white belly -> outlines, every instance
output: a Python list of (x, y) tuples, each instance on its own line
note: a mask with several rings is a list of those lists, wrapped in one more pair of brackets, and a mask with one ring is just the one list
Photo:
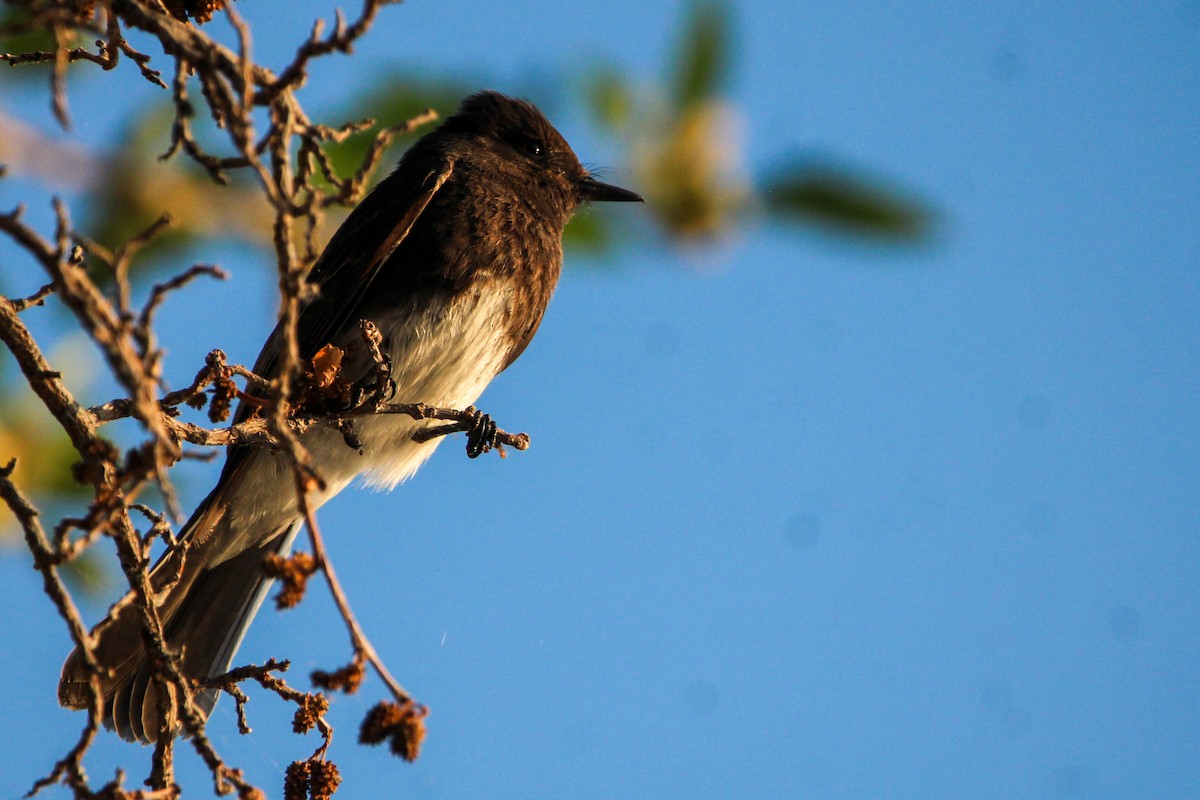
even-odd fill
[[(396, 403), (420, 403), (461, 409), (473, 404), (505, 363), (509, 345), (505, 324), (512, 293), (494, 288), (484, 296), (462, 296), (450, 309), (439, 312), (428, 310), (390, 319), (374, 319), (390, 349)], [(355, 419), (355, 430), (363, 446), (362, 454), (346, 445), (340, 432), (318, 425), (302, 439), (327, 487), (313, 498), (318, 507), (361, 475), (370, 487), (390, 489), (413, 474), (432, 454), (443, 437), (419, 444), (411, 439), (414, 432), (423, 427), (445, 423), (437, 420), (415, 420), (401, 414), (383, 414)], [(253, 537), (267, 535), (293, 523), (299, 515), (293, 474), (283, 457), (261, 448), (248, 456), (222, 495), (227, 523)], [(212, 554), (216, 563), (245, 547), (231, 543), (229, 552)]]
[[(393, 377), (396, 387), (395, 403), (416, 403), (461, 409), (473, 404), (504, 365), (509, 346), (505, 322), (511, 306), (511, 292), (493, 290), (480, 297), (463, 297), (447, 312), (440, 314), (428, 312), (415, 319), (409, 317), (389, 325), (386, 320), (379, 322), (384, 338), (391, 346)], [(377, 415), (358, 420), (356, 429), (364, 446), (365, 467), (360, 465), (354, 474), (365, 473), (365, 481), (370, 486), (390, 489), (411, 475), (432, 453), (440, 439), (421, 444), (411, 441), (412, 434), (420, 428), (445, 424), (436, 420), (415, 421), (403, 415)]]

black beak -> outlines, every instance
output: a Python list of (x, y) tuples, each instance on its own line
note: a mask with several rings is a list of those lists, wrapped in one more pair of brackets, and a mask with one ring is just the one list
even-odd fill
[(609, 184), (597, 181), (589, 176), (579, 180), (578, 184), (582, 198), (586, 201), (611, 202), (644, 202), (641, 196), (631, 191)]

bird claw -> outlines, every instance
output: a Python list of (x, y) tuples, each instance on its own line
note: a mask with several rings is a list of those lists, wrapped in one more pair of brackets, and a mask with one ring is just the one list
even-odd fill
[(467, 444), (466, 448), (468, 457), (473, 459), (497, 446), (498, 426), (491, 417), (476, 409), (471, 408), (472, 416), (470, 427), (467, 431)]
[(351, 386), (344, 404), (338, 411), (349, 412), (361, 409), (377, 410), (384, 405), (394, 397), (397, 389), (397, 384), (387, 376), (377, 376), (370, 382), (363, 381), (356, 383)]

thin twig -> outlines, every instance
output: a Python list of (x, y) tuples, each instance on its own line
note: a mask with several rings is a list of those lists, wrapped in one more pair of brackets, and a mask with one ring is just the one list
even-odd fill
[[(62, 126), (69, 124), (66, 79), (69, 64), (84, 60), (112, 71), (125, 55), (145, 80), (170, 91), (174, 109), (169, 155), (180, 151), (219, 181), (236, 169), (253, 176), (272, 210), (284, 348), (272, 382), (214, 356), (189, 387), (163, 395), (163, 354), (154, 335), (155, 316), (167, 294), (200, 274), (218, 275), (215, 267), (199, 265), (153, 288), (144, 308), (133, 308), (131, 274), (140, 247), (161, 229), (162, 222), (112, 252), (74, 231), (66, 205), (56, 200), (54, 235), (44, 238), (21, 220), (21, 209), (0, 216), (0, 228), (46, 272), (58, 297), (99, 350), (126, 397), (87, 410), (78, 404), (17, 315), (46, 298), (49, 288), (25, 299), (0, 298), (0, 339), (9, 347), (31, 388), (69, 436), (82, 461), (76, 476), (94, 491), (86, 511), (54, 526), (52, 543), (5, 471), (0, 478), (0, 493), (21, 523), (47, 589), (88, 665), (91, 691), (87, 722), (77, 744), (34, 789), (63, 780), (79, 799), (136, 795), (157, 800), (175, 796), (172, 738), (180, 727), (210, 771), (218, 794), (235, 789), (244, 800), (261, 795), (213, 749), (192, 696), (194, 685), (180, 673), (177, 655), (169, 650), (155, 599), (173, 577), (162, 572), (149, 579), (150, 543), (161, 535), (177, 568), (187, 552), (172, 537), (165, 518), (136, 503), (141, 492), (156, 482), (174, 508), (167, 469), (183, 453), (179, 443), (268, 445), (282, 451), (306, 489), (315, 478), (299, 436), (315, 424), (347, 428), (351, 420), (369, 413), (405, 413), (416, 419), (445, 419), (468, 428), (475, 416), (468, 412), (383, 404), (377, 395), (371, 406), (326, 416), (293, 412), (290, 405), (302, 368), (296, 333), (301, 305), (310, 289), (303, 277), (316, 256), (315, 237), (324, 209), (358, 200), (392, 139), (432, 118), (431, 113), (375, 133), (362, 162), (346, 180), (335, 177), (325, 147), (364, 129), (360, 122), (334, 127), (314, 123), (295, 96), (318, 57), (348, 51), (370, 29), (386, 0), (364, 0), (359, 16), (349, 23), (339, 15), (328, 36), (317, 26), (278, 74), (253, 61), (250, 31), (234, 11), (227, 11), (238, 40), (236, 51), (222, 45), (197, 26), (208, 14), (176, 0), (98, 0), (94, 4), (37, 0), (13, 0), (28, 18), (6, 28), (53, 32), (54, 50), (0, 56), (11, 63), (50, 62), (51, 101)], [(148, 791), (126, 792), (121, 776), (92, 792), (81, 762), (103, 721), (101, 678), (88, 634), (58, 576), (57, 568), (103, 536), (114, 540), (131, 592), (110, 611), (110, 619), (133, 604), (139, 616), (158, 703), (158, 737)], [(197, 401), (213, 385), (215, 394), (238, 395), (259, 407), (258, 415), (225, 429), (212, 430), (176, 420), (178, 403)], [(98, 433), (99, 424), (124, 417), (136, 418), (149, 436), (123, 455)], [(324, 550), (306, 492), (300, 500), (333, 593), (348, 616), (349, 607)], [(131, 29), (160, 46), (173, 79), (167, 87), (148, 55), (134, 48), (125, 37)], [(351, 615), (347, 618), (352, 637), (399, 699), (408, 697), (387, 672)], [(322, 732), (324, 742), (313, 757), (337, 773), (324, 759), (333, 731), (306, 698), (304, 712)], [(196, 113), (205, 113), (217, 126), (217, 136), (200, 142), (191, 126)], [(116, 276), (115, 297), (83, 268), (85, 259)], [(140, 534), (130, 518), (130, 508), (139, 508), (153, 520), (149, 530)], [(258, 682), (279, 693), (275, 676), (263, 673)], [(82, 35), (96, 41), (96, 49), (74, 47)], [(247, 395), (233, 385), (235, 375), (245, 379)]]
[(42, 286), (37, 292), (27, 298), (14, 300), (10, 301), (14, 311), (19, 312), (23, 311), (33, 306), (43, 306), (46, 298), (53, 293), (54, 289), (53, 283)]
[(400, 704), (413, 703), (412, 697), (389, 672), (354, 615), (327, 553), (309, 497), (309, 490), (315, 487), (298, 474), (296, 483), (299, 502), (310, 537), (314, 556), (324, 574), (332, 596), (347, 627), (355, 653), (364, 657)]

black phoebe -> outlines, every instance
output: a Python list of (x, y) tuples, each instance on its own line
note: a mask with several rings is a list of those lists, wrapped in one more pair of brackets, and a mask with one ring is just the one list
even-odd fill
[[(531, 103), (484, 91), (466, 99), (457, 113), (413, 145), (393, 173), (369, 194), (336, 232), (308, 277), (318, 293), (300, 312), (298, 331), (301, 356), (307, 360), (328, 343), (346, 350), (342, 371), (354, 380), (373, 368), (361, 336), (360, 320), (372, 320), (382, 333), (396, 387), (395, 402), (463, 408), (474, 403), (488, 383), (522, 353), (538, 327), (561, 271), (563, 228), (579, 206), (588, 201), (637, 201), (637, 194), (594, 180), (556, 129)], [(169, 647), (181, 654), (182, 672), (199, 679), (226, 671), (270, 583), (261, 570), (265, 556), (287, 552), (301, 525), (292, 470), (285, 458), (264, 448), (230, 448), (220, 480), (180, 532), (187, 549), (181, 574), (157, 605)], [(441, 441), (414, 442), (413, 433), (432, 423), (390, 414), (359, 418), (355, 429), (363, 450), (352, 450), (338, 431), (316, 426), (303, 439), (326, 486), (312, 498), (319, 506), (363, 473), (370, 485), (391, 487), (413, 474)], [(109, 673), (103, 680), (105, 724), (127, 739), (153, 741), (159, 729), (156, 695), (136, 613), (127, 600), (94, 630), (96, 656)], [(77, 649), (65, 662), (59, 689), (60, 703), (77, 709), (88, 706), (87, 670)], [(259, 354), (254, 371), (268, 378), (279, 372), (282, 335), (278, 327)], [(178, 568), (177, 560), (163, 560), (156, 566), (151, 580), (164, 588)], [(209, 690), (196, 699), (206, 715), (217, 696)]]

